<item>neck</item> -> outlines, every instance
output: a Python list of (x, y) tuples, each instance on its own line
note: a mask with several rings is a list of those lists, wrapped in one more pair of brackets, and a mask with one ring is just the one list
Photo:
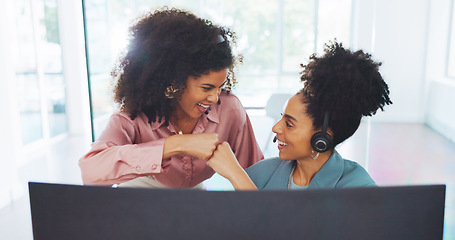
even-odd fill
[(177, 114), (170, 116), (170, 121), (171, 123), (174, 127), (177, 132), (183, 134), (187, 134), (192, 133), (193, 130), (196, 124), (198, 119), (192, 118), (189, 116), (178, 117)]
[(303, 186), (308, 186), (309, 184), (316, 174), (322, 167), (330, 157), (331, 156), (333, 151), (329, 151), (324, 153), (320, 153), (317, 159), (313, 159), (309, 156), (305, 158), (295, 160), (297, 161), (296, 168), (293, 175), (293, 180), (296, 185)]

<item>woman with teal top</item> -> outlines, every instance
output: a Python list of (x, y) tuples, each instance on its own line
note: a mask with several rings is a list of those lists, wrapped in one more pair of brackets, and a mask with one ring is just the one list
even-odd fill
[(360, 50), (355, 52), (344, 48), (341, 43), (334, 42), (326, 45), (324, 56), (312, 55), (308, 64), (301, 65), (303, 69), (301, 77), (304, 87), (288, 100), (281, 118), (271, 129), (277, 135), (274, 141), (278, 142), (279, 157), (263, 160), (244, 170), (239, 166), (230, 148), (228, 143), (219, 144), (217, 149), (207, 163), (218, 173), (229, 180), (237, 190), (243, 190), (262, 189), (266, 190), (287, 189), (314, 189), (376, 186), (374, 181), (363, 167), (353, 161), (343, 159), (335, 149), (336, 146), (354, 134), (358, 128), (363, 116), (372, 116), (379, 109), (383, 110), (384, 106), (392, 103), (389, 97), (389, 89), (378, 70), (382, 63), (371, 60), (371, 55)]

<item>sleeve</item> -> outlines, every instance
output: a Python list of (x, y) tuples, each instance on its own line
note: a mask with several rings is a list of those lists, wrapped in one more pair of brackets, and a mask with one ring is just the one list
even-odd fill
[(236, 137), (235, 138), (234, 144), (232, 147), (233, 151), (242, 167), (245, 168), (249, 167), (264, 158), (263, 154), (256, 140), (250, 120), (246, 112), (242, 106), (243, 113), (245, 116), (245, 120), (243, 124), (240, 128)]
[(162, 166), (162, 157), (165, 138), (158, 139), (147, 143), (134, 144), (135, 134), (134, 122), (120, 115), (113, 115), (105, 129), (97, 141), (93, 143), (90, 151), (79, 160), (79, 166), (81, 170), (82, 179), (84, 184), (89, 184), (110, 185), (124, 182), (135, 178), (141, 176), (160, 173), (163, 171)]

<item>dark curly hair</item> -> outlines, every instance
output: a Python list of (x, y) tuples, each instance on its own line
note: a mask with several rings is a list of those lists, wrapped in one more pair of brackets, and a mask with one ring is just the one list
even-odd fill
[[(130, 41), (122, 58), (111, 73), (116, 82), (114, 90), (114, 101), (120, 104), (120, 110), (129, 114), (133, 120), (139, 112), (143, 112), (148, 118), (149, 122), (162, 121), (163, 117), (167, 126), (170, 116), (174, 110), (176, 103), (183, 93), (189, 76), (197, 77), (227, 68), (229, 69), (226, 83), (223, 89), (229, 92), (236, 82), (234, 71), (237, 61), (241, 61), (241, 57), (233, 56), (231, 45), (235, 44), (235, 34), (227, 28), (214, 25), (210, 21), (199, 18), (193, 14), (184, 10), (164, 8), (142, 15), (130, 29)], [(172, 99), (167, 98), (164, 93), (169, 85), (178, 90)]]
[(302, 101), (307, 104), (307, 113), (313, 120), (313, 125), (314, 129), (321, 129), (326, 111), (329, 115), (328, 127), (333, 131), (333, 140), (334, 146), (342, 142), (354, 134), (359, 127), (362, 116), (371, 116), (376, 113), (379, 108), (383, 111), (384, 106), (392, 103), (389, 97), (389, 90), (387, 85), (379, 72), (379, 68), (382, 63), (371, 60), (371, 55), (360, 50), (355, 52), (343, 48), (342, 44), (334, 40), (325, 45), (324, 55), (318, 58), (315, 53), (310, 58), (310, 62), (306, 65), (300, 64), (303, 69), (301, 77), (304, 87), (299, 93), (302, 93)]

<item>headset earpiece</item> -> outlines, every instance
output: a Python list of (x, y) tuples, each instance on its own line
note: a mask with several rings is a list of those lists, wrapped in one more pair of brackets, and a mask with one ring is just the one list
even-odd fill
[(320, 153), (328, 151), (330, 149), (331, 149), (332, 144), (332, 140), (330, 135), (327, 133), (322, 132), (318, 132), (313, 135), (311, 141), (312, 146), (315, 151)]
[(331, 149), (333, 145), (333, 141), (331, 136), (327, 133), (328, 124), (329, 116), (327, 111), (324, 116), (324, 120), (323, 124), (322, 131), (316, 133), (312, 136), (311, 140), (311, 144), (313, 148), (315, 151), (320, 153), (325, 152)]

